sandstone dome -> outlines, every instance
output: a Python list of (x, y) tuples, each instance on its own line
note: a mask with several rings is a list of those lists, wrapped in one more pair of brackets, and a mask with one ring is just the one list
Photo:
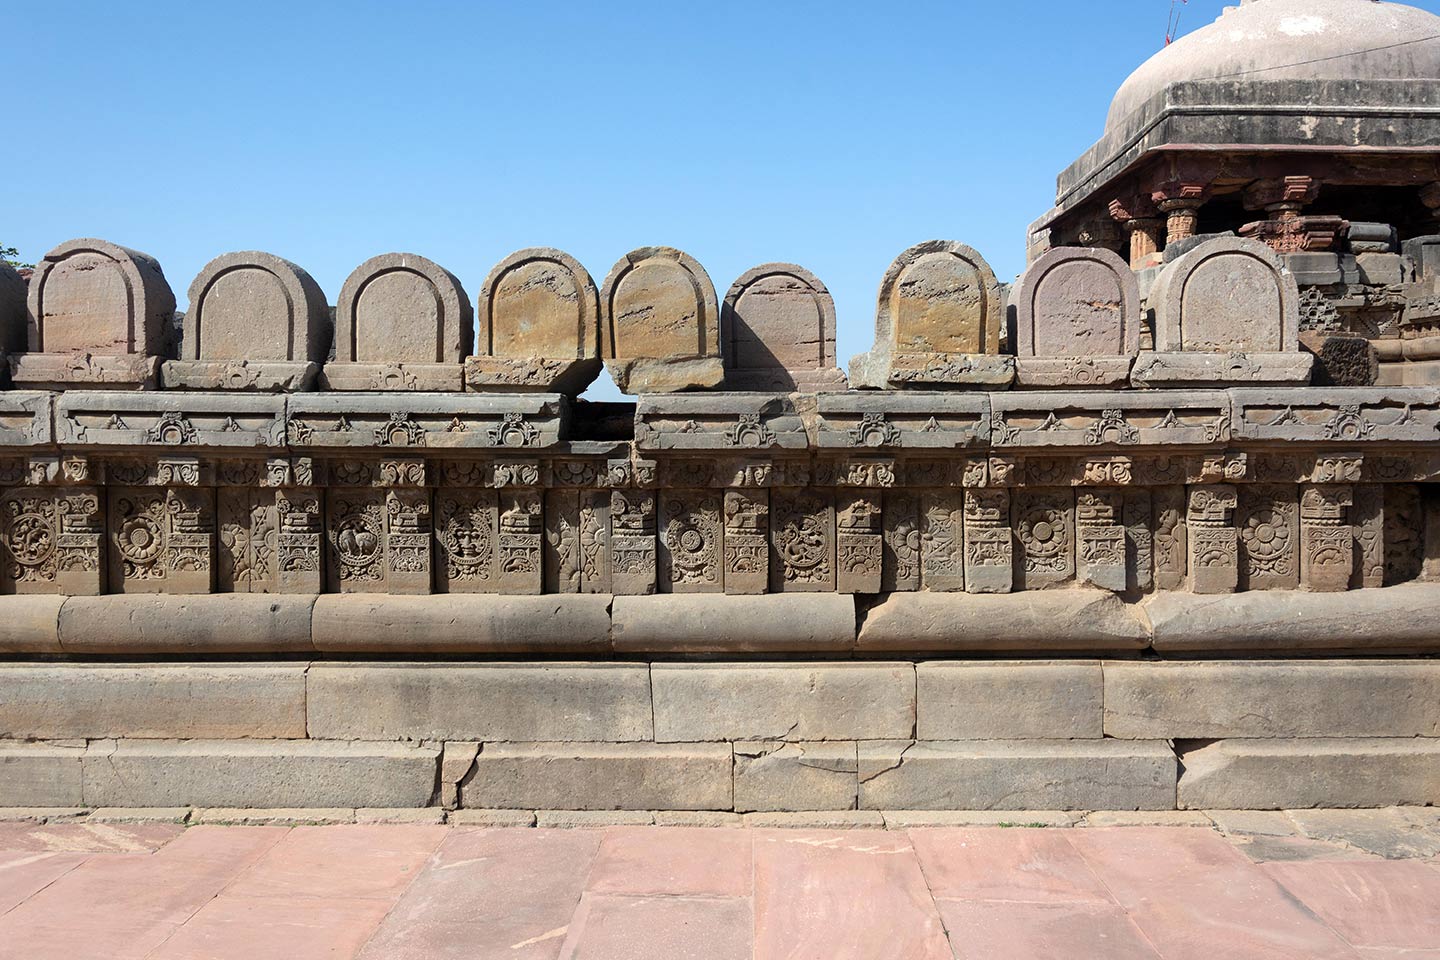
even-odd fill
[(1440, 79), (1440, 16), (1408, 5), (1372, 0), (1242, 0), (1241, 6), (1228, 8), (1215, 22), (1182, 37), (1141, 65), (1122, 85), (1113, 99), (1107, 120), (1107, 132), (1172, 82), (1212, 80), (1395, 80)]

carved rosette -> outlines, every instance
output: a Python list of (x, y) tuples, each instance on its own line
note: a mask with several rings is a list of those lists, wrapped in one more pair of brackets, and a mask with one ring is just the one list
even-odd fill
[(661, 493), (662, 521), (659, 544), (659, 582), (661, 589), (671, 592), (720, 592), (723, 588), (722, 566), (723, 544), (723, 499), (716, 494), (698, 491), (667, 491)]

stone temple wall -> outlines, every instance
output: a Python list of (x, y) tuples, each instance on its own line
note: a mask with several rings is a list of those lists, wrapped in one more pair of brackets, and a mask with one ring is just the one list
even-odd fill
[[(0, 404), (0, 754), (0, 805), (419, 806), (692, 810), (1256, 807), (1440, 802), (1440, 635), (1434, 614), (1440, 590), (1440, 387), (1312, 387), (1313, 358), (1298, 342), (1298, 288), (1284, 261), (1261, 243), (1225, 237), (1198, 245), (1154, 277), (1144, 308), (1129, 266), (1107, 252), (1061, 247), (1038, 259), (1008, 294), (974, 249), (936, 240), (904, 251), (881, 280), (874, 347), (842, 374), (835, 361), (835, 308), (821, 280), (791, 263), (755, 267), (719, 298), (701, 265), (677, 249), (644, 247), (623, 257), (601, 285), (559, 250), (521, 250), (493, 268), (472, 301), (456, 276), (420, 256), (388, 253), (356, 268), (334, 308), (303, 269), (266, 253), (225, 254), (201, 270), (175, 344), (173, 294), (153, 258), (100, 240), (72, 241), (49, 253), (27, 284), (0, 279), (0, 334), (11, 382)], [(604, 368), (635, 406), (574, 399)]]

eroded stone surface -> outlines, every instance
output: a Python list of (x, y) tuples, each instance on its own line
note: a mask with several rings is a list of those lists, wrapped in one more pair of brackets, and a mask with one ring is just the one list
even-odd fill
[(465, 359), (466, 388), (481, 391), (526, 391), (557, 392), (576, 397), (599, 374), (599, 298), (594, 281), (578, 261), (561, 251), (548, 248), (528, 248), (512, 254), (495, 266), (482, 284), (477, 299), (478, 337), (475, 356)]
[(997, 356), (1004, 324), (1003, 295), (989, 265), (975, 250), (956, 241), (934, 241), (919, 244), (906, 250), (891, 265), (882, 279), (877, 306), (875, 347), (851, 361), (850, 376), (853, 386), (872, 389), (968, 385), (1007, 386), (1014, 377), (1014, 359)]
[(645, 247), (632, 251), (615, 264), (601, 287), (601, 357), (620, 391), (638, 394), (671, 392), (717, 386), (724, 378), (718, 304), (712, 282), (702, 266), (689, 255), (670, 247)]

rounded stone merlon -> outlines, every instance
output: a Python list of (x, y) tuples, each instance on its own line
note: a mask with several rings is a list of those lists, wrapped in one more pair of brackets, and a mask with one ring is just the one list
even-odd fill
[(926, 651), (1091, 651), (1144, 649), (1149, 643), (1148, 629), (1129, 607), (1112, 592), (1081, 588), (1000, 594), (936, 593), (894, 593), (862, 616), (856, 649), (861, 652)]
[(1139, 287), (1135, 275), (1125, 260), (1112, 251), (1100, 248), (1058, 247), (1048, 251), (1028, 266), (1008, 298), (1016, 314), (1016, 353), (1018, 357), (1133, 356), (1139, 352), (1141, 316)]
[(1315, 593), (1296, 591), (1254, 591), (1222, 596), (1208, 596), (1162, 591), (1145, 602), (1144, 611), (1153, 627), (1153, 646), (1159, 653), (1231, 652), (1298, 653), (1304, 651), (1424, 652), (1440, 651), (1440, 583), (1412, 583), (1338, 593)]
[(836, 313), (832, 294), (812, 272), (792, 263), (767, 263), (746, 271), (731, 286), (721, 307), (721, 335), (726, 372), (725, 389), (797, 391), (844, 390), (847, 380), (836, 364)]
[(29, 283), (27, 302), (28, 351), (32, 352), (165, 356), (176, 305), (174, 294), (158, 263), (152, 256), (102, 240), (87, 238), (63, 242), (44, 256)]
[[(850, 382), (857, 388), (880, 389), (908, 386), (972, 383), (966, 357), (998, 354), (1002, 330), (1006, 322), (1003, 290), (986, 260), (972, 248), (956, 241), (930, 240), (911, 246), (892, 262), (882, 278), (877, 299), (875, 344), (871, 351), (856, 356), (850, 363)], [(891, 377), (893, 359), (903, 355), (912, 373), (898, 380)], [(927, 370), (923, 376), (913, 375), (916, 367)]]
[(37, 594), (6, 597), (4, 601), (5, 616), (0, 618), (0, 654), (53, 654), (62, 652), (59, 636), (60, 612), (67, 598), (62, 596)]
[[(718, 301), (712, 281), (699, 262), (679, 249), (667, 247), (643, 247), (625, 254), (610, 271), (601, 288), (601, 356), (623, 369), (627, 383), (619, 386), (625, 392), (646, 393), (719, 385), (719, 377), (710, 382), (707, 364), (695, 368), (689, 361), (712, 360), (715, 371), (723, 377)], [(662, 365), (658, 371), (659, 380), (651, 385), (649, 364), (626, 365), (625, 361), (654, 360), (681, 364), (683, 385), (677, 387), (675, 372)]]
[(1149, 291), (1148, 302), (1155, 311), (1154, 349), (1158, 352), (1261, 353), (1292, 353), (1299, 350), (1299, 293), (1296, 281), (1281, 255), (1259, 240), (1222, 236), (1206, 241), (1163, 267)]
[(476, 300), (479, 335), (475, 350), (478, 356), (525, 358), (591, 359), (600, 357), (599, 293), (592, 277), (577, 260), (559, 249), (535, 247), (514, 252), (495, 265), (483, 281)]
[(26, 331), (26, 305), (27, 281), (14, 269), (0, 261), (0, 352), (21, 352), (26, 349), (28, 339)]
[(472, 352), (474, 341), (474, 314), (470, 300), (457, 277), (427, 258), (407, 253), (386, 253), (365, 261), (350, 274), (342, 288), (335, 314), (335, 361), (339, 363), (460, 363)]
[(753, 653), (776, 652), (849, 652), (855, 645), (856, 615), (854, 600), (850, 595), (814, 593), (747, 596), (692, 594), (688, 595), (616, 596), (613, 602), (613, 643), (617, 653)]
[(320, 596), (314, 605), (313, 634), (315, 649), (322, 652), (403, 653), (604, 653), (610, 650), (610, 595), (559, 594), (538, 596), (513, 596), (474, 594), (419, 596), (330, 594)]
[(64, 653), (92, 655), (263, 653), (311, 652), (311, 614), (316, 598), (312, 595), (219, 594), (190, 596), (168, 595), (119, 595), (65, 598), (58, 617), (60, 646)]
[(324, 362), (331, 347), (332, 321), (326, 296), (309, 273), (292, 262), (259, 250), (224, 253), (205, 265), (191, 283), (188, 294), (190, 306), (184, 316), (182, 360), (255, 360)]

